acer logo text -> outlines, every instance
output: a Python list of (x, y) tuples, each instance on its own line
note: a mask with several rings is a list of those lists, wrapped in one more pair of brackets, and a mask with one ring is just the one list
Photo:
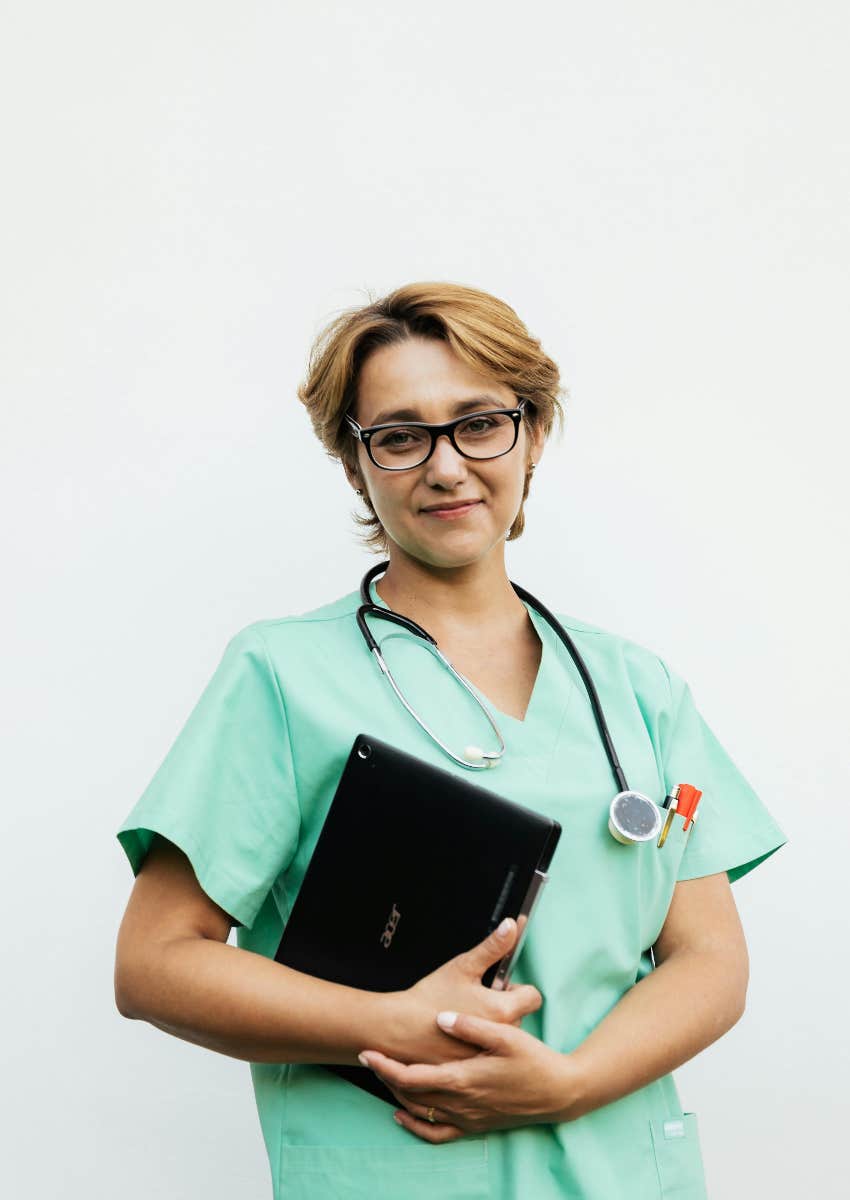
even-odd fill
[(401, 915), (395, 904), (393, 904), (392, 910), (380, 939), (383, 947), (389, 949)]

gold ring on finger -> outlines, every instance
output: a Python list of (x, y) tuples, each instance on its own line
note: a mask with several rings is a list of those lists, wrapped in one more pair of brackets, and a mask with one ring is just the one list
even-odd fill
[(434, 1113), (435, 1111), (434, 1106), (429, 1106), (427, 1110), (426, 1116), (427, 1120), (431, 1123), (435, 1123), (435, 1118)]

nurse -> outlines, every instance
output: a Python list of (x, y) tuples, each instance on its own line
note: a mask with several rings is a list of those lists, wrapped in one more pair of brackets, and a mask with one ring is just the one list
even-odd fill
[[(480, 776), (483, 786), (556, 818), (564, 830), (508, 992), (483, 988), (480, 977), (517, 937), (513, 922), (401, 993), (370, 993), (315, 979), (274, 962), (274, 955), (355, 736), (365, 731), (469, 780), (399, 703), (358, 632), (358, 588), (310, 612), (254, 622), (236, 633), (172, 747), (117, 833), (136, 878), (117, 941), (115, 984), (118, 1010), (194, 1043), (249, 1062), (276, 1199), (485, 1200), (579, 1198), (594, 1200), (695, 1200), (706, 1195), (695, 1113), (683, 1111), (671, 1071), (724, 1034), (743, 1013), (748, 976), (747, 950), (730, 886), (785, 843), (783, 833), (702, 718), (687, 683), (652, 650), (554, 608), (589, 669), (630, 786), (661, 804), (676, 783), (691, 783), (703, 793), (695, 826), (674, 820), (666, 843), (620, 844), (607, 829), (612, 778), (584, 684), (563, 644), (545, 620), (513, 591), (505, 565), (505, 544), (524, 532), (524, 501), (555, 421), (562, 419), (558, 368), (508, 305), (487, 293), (447, 283), (418, 283), (337, 317), (316, 342), (300, 395), (324, 450), (340, 461), (365, 510), (357, 519), (369, 548), (389, 560), (385, 573), (368, 585), (372, 600), (422, 624), (496, 717), (506, 748), (498, 767)], [(478, 705), (415, 635), (379, 620), (371, 625), (405, 697), (449, 747), (492, 746), (492, 733)], [(352, 1086), (321, 1063), (367, 1064), (395, 1093), (396, 1107)]]

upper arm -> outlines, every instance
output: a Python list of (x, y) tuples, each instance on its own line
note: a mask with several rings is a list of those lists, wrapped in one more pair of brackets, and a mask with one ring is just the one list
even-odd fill
[(187, 937), (201, 937), (226, 942), (234, 920), (203, 891), (185, 854), (171, 842), (156, 835), (136, 878), (118, 933), (115, 966), (115, 996), (118, 1009), (129, 1014), (133, 989), (150, 969), (151, 955), (168, 942)]
[(724, 971), (741, 990), (742, 1003), (745, 996), (749, 973), (749, 961), (745, 937), (726, 872), (714, 874), (676, 882), (664, 925), (652, 949), (657, 966), (671, 955), (684, 952), (715, 953), (722, 959)]

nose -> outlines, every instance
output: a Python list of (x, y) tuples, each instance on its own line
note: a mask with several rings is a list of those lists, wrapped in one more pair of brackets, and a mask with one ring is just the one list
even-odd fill
[(437, 437), (433, 452), (426, 465), (426, 482), (433, 486), (452, 487), (463, 480), (467, 472), (465, 459), (453, 446), (447, 434), (442, 434)]

